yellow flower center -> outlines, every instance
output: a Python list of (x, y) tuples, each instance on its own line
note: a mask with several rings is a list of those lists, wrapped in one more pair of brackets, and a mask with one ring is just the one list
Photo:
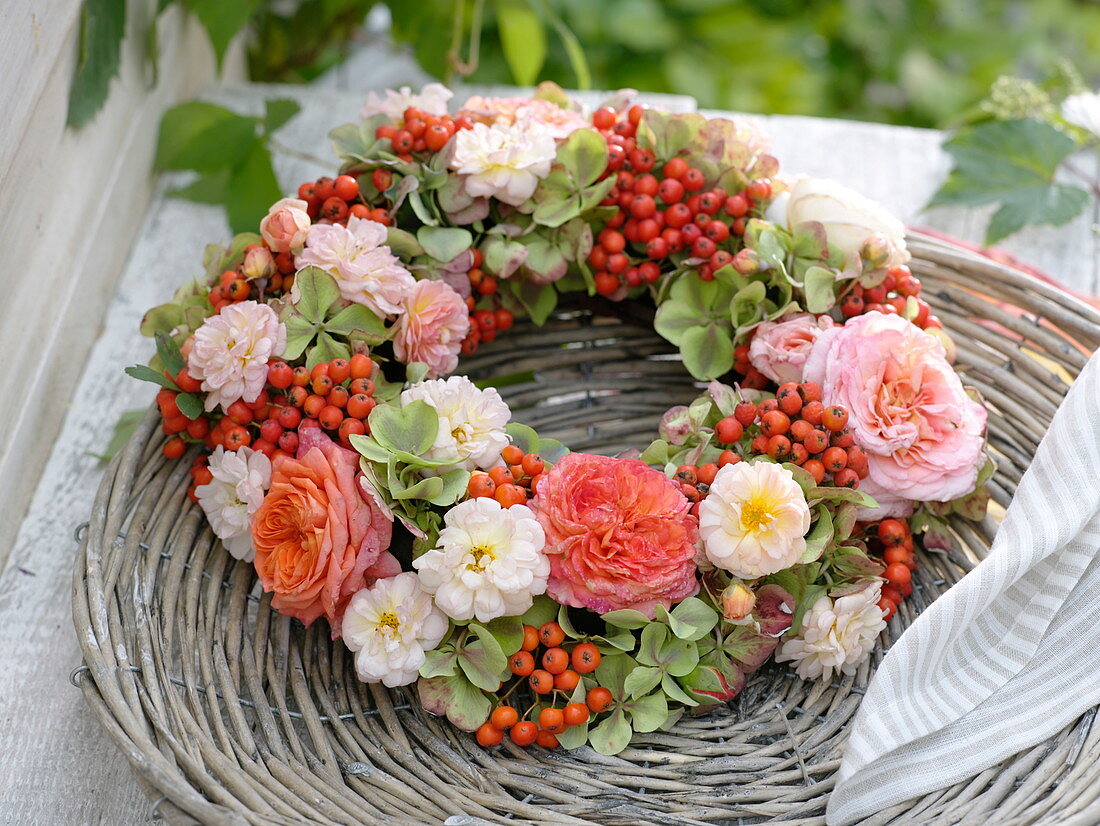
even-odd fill
[(472, 571), (479, 572), (484, 571), (488, 564), (496, 558), (491, 548), (487, 546), (474, 546), (470, 552), (475, 561), (467, 564), (467, 569)]
[(775, 518), (775, 513), (778, 503), (761, 494), (756, 494), (741, 505), (741, 525), (746, 531), (757, 532), (771, 523)]
[(378, 624), (380, 629), (389, 629), (393, 633), (398, 633), (400, 626), (400, 622), (398, 616), (393, 612), (385, 612), (380, 615), (378, 619)]

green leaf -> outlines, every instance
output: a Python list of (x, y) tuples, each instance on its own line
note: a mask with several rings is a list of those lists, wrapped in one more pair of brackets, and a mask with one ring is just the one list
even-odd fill
[(292, 314), (286, 318), (284, 323), (287, 330), (287, 337), (286, 346), (282, 357), (289, 361), (293, 361), (300, 357), (312, 342), (317, 332), (315, 325), (298, 314)]
[(340, 290), (332, 276), (317, 267), (306, 267), (296, 274), (293, 292), (295, 299), (294, 306), (301, 315), (308, 320), (318, 323), (323, 322), (328, 310), (340, 297)]
[(685, 705), (693, 707), (700, 704), (689, 696), (670, 675), (665, 674), (661, 681), (661, 686), (663, 693), (672, 699)]
[(295, 100), (286, 98), (264, 100), (265, 112), (263, 123), (264, 132), (269, 135), (277, 130), (286, 123), (300, 111), (300, 106)]
[(544, 595), (536, 596), (531, 607), (521, 617), (522, 622), (537, 628), (549, 621), (554, 620), (558, 614), (559, 606), (554, 600)]
[(202, 101), (189, 101), (166, 110), (160, 123), (155, 165), (159, 170), (194, 170), (200, 172), (211, 172), (235, 166), (246, 156), (256, 142), (257, 119), (240, 115), (217, 105)]
[(183, 308), (177, 303), (166, 303), (148, 310), (142, 318), (140, 329), (141, 334), (147, 336), (154, 336), (159, 332), (168, 333), (183, 322)]
[(164, 332), (155, 333), (156, 349), (163, 365), (174, 376), (184, 369), (185, 365), (179, 346), (173, 339)]
[(719, 616), (717, 612), (701, 600), (694, 597), (689, 597), (676, 606), (669, 614), (668, 619), (669, 626), (675, 636), (683, 640), (690, 641), (698, 640), (711, 631), (718, 622)]
[(626, 696), (625, 689), (625, 681), (627, 677), (637, 666), (637, 662), (627, 654), (608, 654), (603, 657), (594, 674), (598, 684), (607, 688), (611, 691), (614, 698), (621, 700)]
[(439, 420), (438, 415), (434, 408), (420, 400), (415, 400), (402, 407), (390, 404), (378, 405), (372, 410), (368, 419), (371, 434), (382, 446), (392, 450), (398, 450), (417, 455), (426, 452), (434, 442), (438, 432)]
[(322, 332), (317, 336), (317, 342), (307, 353), (306, 367), (311, 369), (319, 363), (330, 362), (337, 358), (350, 358), (350, 349), (344, 344), (335, 340), (328, 333)]
[(78, 128), (91, 120), (107, 99), (111, 80), (118, 72), (120, 64), (120, 46), (125, 34), (126, 0), (85, 0), (81, 11), (79, 43), (76, 66), (69, 97), (67, 125)]
[(184, 4), (198, 19), (206, 31), (211, 42), (219, 69), (229, 44), (249, 21), (255, 4), (255, 0), (234, 0), (230, 2), (223, 0), (184, 0)]
[(647, 694), (660, 683), (663, 675), (662, 669), (652, 666), (638, 666), (626, 678), (624, 684), (624, 690), (627, 696), (633, 698)]
[(634, 609), (619, 609), (601, 615), (601, 619), (608, 624), (620, 628), (632, 630), (646, 627), (653, 622), (641, 612)]
[(660, 692), (637, 699), (630, 704), (628, 709), (631, 719), (633, 730), (642, 733), (654, 731), (662, 727), (665, 723), (669, 716), (667, 701), (664, 695)]
[(403, 259), (407, 260), (426, 253), (418, 241), (416, 236), (409, 232), (395, 227), (387, 227), (387, 244), (390, 248), (392, 253)]
[(542, 21), (526, 0), (496, 0), (497, 21), (504, 57), (517, 85), (524, 86), (534, 85), (545, 62), (547, 51), (546, 33)]
[(416, 238), (426, 254), (439, 261), (445, 263), (450, 261), (471, 247), (473, 241), (471, 233), (466, 229), (450, 227), (440, 227), (424, 226), (417, 231)]
[(835, 303), (836, 274), (831, 270), (817, 266), (812, 266), (805, 272), (803, 289), (806, 300), (806, 310), (812, 313), (823, 313), (828, 311)]
[(200, 174), (194, 181), (187, 185), (169, 191), (169, 196), (195, 202), (216, 205), (222, 205), (226, 200), (232, 173), (232, 169), (226, 168), (213, 172)]
[(452, 724), (464, 731), (473, 731), (485, 721), (488, 716), (492, 706), (488, 697), (461, 674), (428, 678), (421, 677), (417, 683), (418, 693), (422, 707), (431, 714), (445, 715)]
[(692, 376), (700, 380), (714, 379), (730, 371), (734, 363), (734, 345), (729, 331), (726, 327), (713, 323), (702, 327), (691, 327), (682, 336), (679, 345), (685, 367)]
[(178, 386), (161, 373), (145, 365), (134, 365), (123, 369), (126, 374), (136, 379), (153, 383), (172, 390), (179, 390)]
[(278, 200), (282, 193), (275, 175), (269, 150), (266, 144), (259, 140), (254, 140), (241, 161), (232, 170), (226, 192), (225, 205), (228, 220), (232, 230), (237, 233), (255, 229), (266, 214), (271, 204)]
[(594, 638), (598, 641), (601, 640), (611, 647), (621, 651), (629, 652), (633, 650), (636, 644), (635, 636), (629, 631), (625, 629), (619, 629), (612, 631), (607, 631), (600, 637)]
[(459, 666), (473, 684), (487, 691), (495, 691), (499, 687), (502, 677), (507, 669), (507, 659), (497, 639), (485, 628), (475, 623), (469, 626), (469, 631), (477, 638), (459, 650), (457, 659)]
[(346, 338), (355, 333), (362, 333), (379, 341), (385, 340), (389, 334), (383, 321), (365, 306), (361, 304), (351, 304), (340, 311), (323, 324), (326, 332)]
[(586, 187), (596, 181), (606, 168), (608, 159), (606, 141), (596, 132), (590, 129), (578, 129), (573, 131), (557, 150), (556, 162), (564, 167), (575, 184), (581, 187)]
[(203, 403), (197, 395), (190, 393), (180, 393), (176, 398), (177, 405), (182, 414), (192, 421), (198, 418), (203, 412)]
[(620, 707), (589, 732), (589, 740), (592, 746), (598, 753), (610, 756), (619, 753), (628, 745), (632, 735), (632, 728), (626, 719), (625, 713)]
[(425, 653), (425, 661), (419, 670), (420, 676), (429, 678), (454, 675), (457, 671), (458, 665), (458, 654), (448, 646), (447, 648), (431, 650)]
[(558, 293), (553, 284), (538, 285), (526, 279), (518, 283), (514, 293), (523, 305), (533, 323), (540, 326), (545, 323), (548, 318), (558, 305)]
[(505, 652), (514, 652), (519, 650), (524, 639), (523, 622), (519, 617), (499, 617), (489, 622), (486, 626), (487, 631), (494, 637)]
[(994, 243), (1028, 224), (1064, 224), (1079, 214), (1088, 201), (1088, 193), (1081, 188), (1054, 182), (1058, 166), (1076, 149), (1076, 141), (1050, 123), (1031, 119), (984, 122), (961, 132), (944, 144), (944, 149), (955, 160), (955, 167), (928, 206), (952, 205), (977, 206), (994, 203), (1000, 204), (988, 228), (986, 243)]
[(823, 506), (818, 506), (816, 510), (818, 518), (806, 538), (806, 547), (799, 561), (800, 564), (807, 564), (815, 561), (820, 558), (826, 548), (834, 540), (834, 530), (832, 517), (828, 509)]
[(806, 493), (808, 501), (824, 500), (853, 503), (863, 508), (875, 508), (879, 506), (872, 497), (862, 491), (841, 487), (827, 486), (823, 487), (816, 487)]

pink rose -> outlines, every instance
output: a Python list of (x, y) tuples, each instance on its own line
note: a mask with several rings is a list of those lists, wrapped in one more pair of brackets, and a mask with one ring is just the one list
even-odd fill
[(664, 474), (639, 461), (573, 453), (562, 458), (546, 475), (530, 505), (547, 535), (544, 551), (552, 564), (546, 593), (561, 603), (601, 613), (630, 607), (652, 617), (658, 603), (666, 607), (698, 592), (695, 558), (699, 527), (682, 492)]
[(754, 368), (776, 383), (799, 382), (803, 381), (803, 369), (815, 341), (822, 332), (834, 326), (832, 319), (824, 315), (817, 317), (808, 313), (799, 313), (786, 316), (777, 322), (763, 322), (756, 329), (750, 345), (749, 360)]
[(400, 574), (400, 565), (388, 551), (393, 525), (372, 500), (363, 498), (355, 481), (360, 456), (334, 443), (318, 428), (300, 429), (297, 457), (279, 456), (274, 461), (269, 491), (252, 519), (252, 538), (256, 553), (254, 563), (265, 592), (273, 592), (272, 607), (309, 625), (323, 614), (328, 619), (334, 640), (340, 636), (342, 615), (353, 594), (377, 580)]
[(284, 198), (272, 205), (267, 215), (261, 220), (260, 231), (268, 247), (275, 252), (287, 252), (304, 244), (311, 225), (311, 221), (307, 212), (308, 204), (302, 200), (291, 198)]
[(451, 286), (441, 281), (420, 280), (404, 298), (401, 312), (395, 325), (394, 352), (398, 360), (404, 363), (419, 361), (428, 365), (428, 378), (435, 378), (452, 373), (457, 366), (462, 343), (470, 328), (469, 313), (465, 301)]
[(942, 344), (900, 316), (871, 312), (821, 333), (805, 366), (805, 379), (821, 383), (825, 402), (844, 405), (849, 410), (849, 426), (857, 443), (867, 455), (869, 475), (861, 489), (879, 492), (888, 502), (892, 513), (904, 513), (905, 503), (898, 500), (923, 501), (950, 501), (972, 491), (985, 458), (983, 450), (987, 410), (967, 395), (959, 378), (946, 359)]

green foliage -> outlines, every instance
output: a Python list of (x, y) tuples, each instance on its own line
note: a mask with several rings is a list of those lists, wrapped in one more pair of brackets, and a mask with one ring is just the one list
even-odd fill
[(67, 121), (70, 126), (79, 127), (91, 120), (107, 98), (111, 79), (118, 73), (120, 62), (120, 47), (125, 32), (126, 0), (86, 0), (81, 12), (77, 62), (70, 94)]
[(950, 205), (977, 206), (997, 204), (986, 232), (986, 243), (992, 244), (1016, 232), (1027, 224), (1064, 224), (1080, 214), (1089, 200), (1089, 193), (1080, 187), (1055, 181), (1059, 167), (1077, 147), (1077, 143), (1064, 131), (1051, 124), (1032, 119), (987, 122), (965, 129), (944, 144), (944, 149), (952, 156), (955, 165), (948, 178), (932, 200), (930, 206)]
[(290, 99), (265, 101), (264, 117), (246, 116), (204, 101), (192, 101), (177, 105), (165, 112), (160, 125), (155, 165), (159, 170), (190, 170), (199, 174), (194, 182), (173, 192), (175, 196), (206, 203), (224, 205), (233, 232), (254, 230), (272, 203), (280, 197), (281, 191), (272, 167), (269, 143), (270, 135), (298, 112), (298, 104)]

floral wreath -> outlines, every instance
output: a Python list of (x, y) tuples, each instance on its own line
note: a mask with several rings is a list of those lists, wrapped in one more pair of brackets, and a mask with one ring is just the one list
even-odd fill
[[(370, 96), (361, 121), (332, 131), (341, 174), (301, 184), (297, 196), (274, 203), (258, 230), (206, 251), (205, 274), (146, 315), (141, 330), (157, 339), (157, 356), (129, 373), (158, 384), (167, 458), (178, 459), (196, 445), (190, 492), (230, 555), (253, 564), (273, 608), (308, 625), (322, 617), (351, 650), (360, 679), (393, 687), (416, 683), (422, 707), (475, 734), (478, 742), (621, 751), (632, 737), (729, 701), (773, 654), (807, 680), (854, 673), (911, 587), (915, 533), (928, 545), (945, 545), (948, 513), (981, 519), (993, 466), (985, 451), (986, 408), (952, 368), (954, 348), (909, 271), (902, 224), (876, 204), (832, 181), (782, 178), (761, 134), (748, 122), (644, 109), (621, 94), (587, 116), (557, 86), (543, 85), (532, 98), (470, 98), (452, 117), (445, 86)], [(507, 334), (518, 314), (543, 324), (568, 292), (653, 302), (656, 331), (675, 345), (703, 392), (694, 403), (668, 410), (651, 445), (629, 457), (579, 454), (515, 421), (498, 391), (453, 374), (462, 355)]]

